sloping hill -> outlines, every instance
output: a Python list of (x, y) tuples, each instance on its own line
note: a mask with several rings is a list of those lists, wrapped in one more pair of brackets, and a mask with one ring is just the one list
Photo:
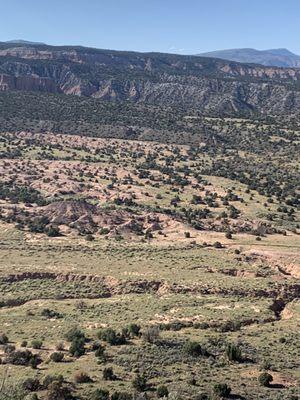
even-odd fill
[[(238, 117), (248, 117), (291, 116), (298, 119), (300, 107), (300, 69), (267, 67), (209, 58), (156, 53), (143, 53), (102, 50), (81, 47), (37, 45), (0, 43), (0, 129), (9, 131), (29, 128), (38, 124), (41, 129), (54, 130), (57, 124), (70, 126), (70, 120), (76, 123), (117, 125), (128, 126), (139, 126), (156, 128), (159, 120), (160, 129), (171, 130), (178, 113), (189, 113), (193, 111), (203, 115)], [(148, 119), (146, 124), (140, 122), (141, 115), (143, 120)], [(52, 121), (46, 124), (41, 121)]]
[(260, 64), (266, 66), (272, 66), (290, 68), (300, 68), (300, 56), (293, 53), (286, 49), (281, 49), (259, 50), (254, 49), (250, 48), (243, 48), (239, 49), (232, 49), (215, 51), (199, 54), (199, 56), (213, 58), (218, 58), (226, 60), (245, 63), (251, 63)]

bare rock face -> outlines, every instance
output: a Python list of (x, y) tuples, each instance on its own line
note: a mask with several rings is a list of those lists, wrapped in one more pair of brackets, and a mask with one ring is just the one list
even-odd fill
[(153, 53), (149, 54), (70, 47), (11, 45), (0, 43), (0, 90), (5, 91), (14, 90), (35, 91), (92, 97), (107, 101), (127, 101), (152, 104), (160, 106), (181, 106), (195, 108), (207, 113), (216, 113), (227, 115), (251, 114), (256, 113), (279, 115), (288, 113), (298, 115), (300, 108), (300, 93), (298, 89), (300, 78), (300, 68), (281, 68), (239, 63), (217, 59), (194, 56), (185, 56)]
[(30, 76), (15, 76), (0, 74), (0, 91), (16, 90), (27, 91), (33, 91), (53, 93), (57, 93), (61, 92), (61, 91), (53, 79), (44, 77)]

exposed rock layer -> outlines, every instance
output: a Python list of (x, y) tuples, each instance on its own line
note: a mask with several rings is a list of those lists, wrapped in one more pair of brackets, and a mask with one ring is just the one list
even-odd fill
[(187, 108), (196, 108), (207, 113), (213, 112), (229, 115), (261, 113), (266, 114), (300, 113), (300, 94), (299, 89), (300, 69), (268, 67), (200, 57), (152, 53), (119, 52), (72, 47), (28, 46), (11, 47), (0, 43), (0, 90), (13, 90), (38, 91), (86, 96), (109, 101), (128, 101), (173, 106), (183, 106)]

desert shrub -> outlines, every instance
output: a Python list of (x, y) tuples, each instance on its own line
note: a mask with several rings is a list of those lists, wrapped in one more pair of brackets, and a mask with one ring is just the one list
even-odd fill
[(107, 228), (102, 228), (99, 230), (99, 234), (102, 235), (106, 235), (111, 231)]
[(128, 325), (127, 329), (129, 333), (130, 337), (136, 337), (140, 336), (140, 332), (141, 328), (140, 325), (138, 325), (134, 323)]
[(109, 400), (109, 391), (104, 389), (97, 389), (91, 394), (90, 399), (91, 400)]
[(45, 400), (69, 400), (73, 399), (71, 387), (59, 381), (53, 381), (48, 387), (47, 394), (46, 392)]
[(225, 237), (228, 239), (232, 239), (232, 234), (229, 230), (227, 233), (226, 231)]
[(16, 349), (15, 345), (10, 344), (6, 344), (4, 347), (4, 349), (3, 349), (5, 354), (8, 354), (15, 351)]
[(221, 243), (217, 241), (217, 243), (216, 241), (213, 245), (214, 248), (219, 249), (223, 248), (222, 244)]
[(38, 339), (34, 339), (31, 343), (31, 347), (34, 349), (41, 349), (43, 343), (42, 340)]
[(76, 372), (74, 376), (74, 379), (75, 383), (87, 383), (91, 382), (91, 379), (87, 373), (80, 371), (81, 372)]
[(158, 339), (160, 334), (160, 330), (158, 326), (152, 326), (145, 328), (145, 329), (142, 334), (142, 336), (143, 340), (149, 343), (155, 343)]
[(273, 380), (273, 379), (272, 375), (266, 372), (264, 372), (258, 376), (258, 381), (261, 386), (268, 387)]
[(132, 400), (133, 398), (132, 394), (131, 394), (127, 392), (114, 392), (111, 396), (111, 400)]
[(157, 397), (160, 398), (168, 397), (169, 392), (167, 387), (163, 385), (159, 386), (158, 387), (156, 393), (157, 391)]
[(64, 358), (64, 354), (61, 352), (55, 352), (51, 354), (50, 357), (51, 361), (56, 362), (61, 362)]
[(133, 379), (132, 384), (133, 388), (139, 392), (143, 392), (147, 390), (147, 381), (145, 376), (143, 375), (139, 375), (139, 374)]
[(187, 231), (185, 232), (184, 233), (185, 238), (190, 238), (191, 236), (190, 232)]
[(218, 329), (221, 332), (233, 332), (237, 331), (241, 329), (241, 323), (240, 321), (228, 320), (221, 324)]
[(116, 377), (113, 371), (113, 368), (111, 367), (107, 367), (109, 368), (104, 368), (103, 373), (103, 378), (104, 380), (108, 380), (113, 381), (111, 380), (116, 380)]
[(25, 390), (28, 391), (32, 392), (37, 391), (39, 390), (41, 385), (40, 386), (40, 381), (36, 378), (27, 378), (23, 383), (22, 385)]
[(0, 345), (4, 345), (8, 343), (9, 340), (6, 334), (2, 333), (0, 335)]
[(202, 356), (206, 356), (207, 354), (206, 350), (202, 348), (202, 346), (197, 342), (193, 341), (189, 341), (187, 342), (186, 342), (183, 348), (184, 353), (185, 353), (188, 355), (195, 357)]
[(85, 339), (82, 337), (75, 337), (72, 341), (71, 346), (70, 344), (69, 352), (72, 356), (79, 357), (80, 357), (85, 354)]
[(242, 359), (242, 354), (241, 350), (239, 346), (234, 344), (228, 344), (225, 350), (225, 353), (228, 359), (228, 360), (240, 362)]
[(28, 226), (29, 230), (34, 233), (44, 233), (46, 230), (49, 223), (49, 219), (45, 216), (39, 216), (29, 221)]
[(108, 329), (104, 329), (98, 332), (98, 336), (101, 340), (105, 341), (111, 345), (121, 345), (126, 344), (126, 336), (125, 338), (124, 334), (116, 333), (116, 331), (111, 328), (106, 328)]
[(104, 350), (104, 346), (101, 346), (103, 345), (99, 342), (101, 341), (92, 341), (90, 346), (90, 350), (93, 351), (95, 351), (99, 349), (99, 348), (103, 348)]
[(23, 340), (20, 345), (22, 347), (27, 347), (28, 343), (26, 340)]
[(85, 236), (85, 240), (89, 242), (91, 242), (95, 240), (94, 236), (90, 234), (88, 234)]
[(58, 344), (57, 342), (56, 349), (58, 351), (62, 351), (66, 348), (65, 347), (63, 342), (59, 342)]
[(29, 366), (30, 366), (34, 369), (36, 369), (38, 365), (42, 362), (41, 358), (37, 355), (35, 355), (37, 354), (33, 355), (29, 361)]
[(79, 328), (75, 327), (71, 328), (65, 335), (66, 341), (67, 339), (70, 343), (71, 342), (75, 339), (82, 339), (86, 340), (85, 335)]
[(86, 309), (87, 307), (87, 305), (85, 301), (83, 300), (78, 300), (75, 304), (76, 309), (81, 310)]
[(32, 366), (34, 369), (41, 361), (40, 356), (32, 354), (29, 350), (21, 351), (17, 350), (19, 351), (15, 351), (8, 354), (5, 360), (6, 362), (7, 363), (15, 365), (26, 366)]
[(61, 236), (61, 233), (59, 227), (55, 225), (49, 225), (45, 227), (45, 232), (48, 237), (57, 237)]
[(95, 357), (97, 357), (99, 361), (105, 362), (107, 358), (105, 353), (105, 349), (103, 345), (102, 347), (101, 345), (96, 349), (95, 353)]
[(196, 398), (196, 400), (210, 400), (210, 398), (208, 394), (206, 393), (199, 393)]
[(196, 378), (192, 375), (188, 378), (187, 383), (192, 386), (196, 386), (197, 382)]
[(47, 308), (46, 308), (42, 310), (41, 314), (44, 318), (45, 317), (49, 319), (54, 318), (62, 318), (62, 315), (59, 313), (53, 310), (51, 310)]
[(205, 322), (197, 322), (199, 323), (195, 323), (194, 326), (195, 329), (209, 329), (210, 326), (209, 323)]
[(219, 384), (215, 384), (213, 388), (213, 391), (216, 396), (222, 398), (228, 398), (231, 392), (231, 388), (225, 383), (217, 383)]
[(61, 375), (46, 375), (43, 381), (42, 385), (43, 389), (48, 389), (51, 383), (56, 382), (54, 381), (61, 383), (61, 384), (64, 383), (64, 377)]

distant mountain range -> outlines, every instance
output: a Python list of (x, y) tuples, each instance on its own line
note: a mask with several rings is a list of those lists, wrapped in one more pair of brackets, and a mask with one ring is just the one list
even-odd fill
[(287, 67), (291, 67), (296, 68), (300, 67), (300, 56), (293, 53), (286, 49), (281, 49), (259, 50), (254, 49), (250, 48), (243, 48), (239, 49), (232, 49), (215, 51), (199, 54), (198, 56), (213, 58), (218, 58), (237, 62), (248, 63), (260, 64), (266, 66)]
[(11, 40), (4, 42), (6, 43), (13, 44), (17, 44), (34, 45), (42, 45), (46, 43), (38, 42), (28, 41), (26, 40), (18, 39), (16, 40)]

